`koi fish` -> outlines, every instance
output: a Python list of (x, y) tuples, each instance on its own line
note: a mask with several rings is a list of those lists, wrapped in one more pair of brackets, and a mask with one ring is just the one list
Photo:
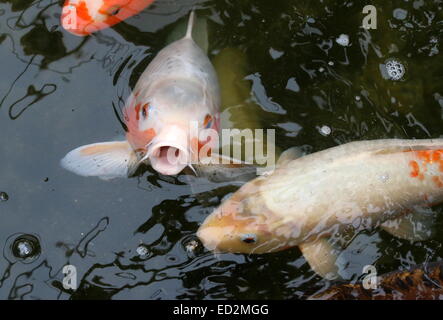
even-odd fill
[(219, 132), (219, 121), (220, 95), (217, 74), (208, 58), (192, 38), (194, 12), (191, 12), (185, 36), (162, 49), (148, 66), (138, 81), (123, 110), (125, 123), (127, 128), (126, 141), (116, 141), (92, 144), (80, 147), (68, 153), (61, 161), (62, 167), (82, 176), (96, 176), (106, 179), (131, 176), (141, 163), (149, 163), (158, 172), (165, 175), (174, 175), (179, 173), (194, 161), (198, 161), (202, 151), (210, 158), (212, 149), (218, 147), (218, 141), (209, 137), (200, 138), (199, 131), (207, 129)]
[(274, 252), (298, 246), (311, 268), (319, 275), (328, 279), (338, 279), (341, 273), (336, 263), (340, 250), (335, 237), (372, 228), (379, 227), (400, 238), (414, 241), (427, 239), (432, 236), (434, 220), (428, 206), (443, 202), (443, 139), (427, 140), (388, 140), (352, 142), (301, 157), (292, 149), (285, 151), (277, 163), (277, 168), (268, 176), (259, 177), (245, 184), (218, 208), (207, 217), (199, 229), (197, 235), (207, 249), (224, 252), (259, 254)]
[(110, 27), (127, 19), (137, 14), (150, 5), (155, 0), (66, 0), (63, 9), (61, 19), (62, 26), (68, 31), (79, 36), (84, 36), (103, 29)]
[(443, 293), (443, 262), (435, 262), (424, 265), (415, 267), (409, 270), (392, 272), (372, 279), (376, 285), (376, 288), (365, 289), (363, 283), (349, 284), (342, 284), (334, 286), (326, 290), (308, 297), (309, 300), (441, 300)]

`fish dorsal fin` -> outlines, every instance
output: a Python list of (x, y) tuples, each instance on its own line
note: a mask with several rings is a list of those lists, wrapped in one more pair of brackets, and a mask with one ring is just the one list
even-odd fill
[(337, 264), (339, 249), (331, 243), (325, 238), (321, 238), (312, 242), (304, 243), (300, 244), (299, 247), (302, 252), (304, 257), (307, 261), (312, 269), (319, 275), (324, 278), (328, 280), (338, 280), (342, 278), (339, 274), (339, 268)]
[(194, 10), (192, 10), (189, 17), (187, 29), (186, 34), (184, 38), (187, 39), (192, 39), (192, 33), (194, 24), (195, 14)]
[(280, 156), (276, 164), (276, 166), (277, 168), (282, 166), (294, 160), (303, 156), (303, 154), (302, 150), (298, 147), (291, 147), (283, 152)]
[[(195, 16), (195, 19), (192, 32), (192, 38), (195, 43), (199, 46), (206, 55), (208, 55), (209, 41), (209, 24), (207, 18), (203, 17)], [(185, 21), (180, 21), (174, 28), (168, 36), (165, 44), (168, 45), (174, 42), (184, 38), (186, 31), (188, 23), (188, 19)]]
[(431, 208), (419, 207), (413, 212), (396, 219), (385, 221), (381, 226), (381, 228), (394, 236), (404, 240), (415, 241), (421, 241), (429, 239), (433, 236), (435, 231), (434, 226), (435, 220), (435, 216)]
[(130, 145), (127, 141), (114, 141), (112, 142), (108, 142), (98, 143), (82, 146), (71, 151), (61, 160), (61, 166), (66, 169), (81, 176), (96, 176), (105, 180), (122, 177), (127, 177), (133, 173), (137, 166), (137, 158), (135, 153)]

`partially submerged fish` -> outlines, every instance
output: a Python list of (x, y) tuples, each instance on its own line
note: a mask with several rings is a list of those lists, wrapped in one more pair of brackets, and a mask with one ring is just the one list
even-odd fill
[(363, 283), (351, 284), (343, 284), (334, 286), (326, 290), (311, 296), (307, 299), (314, 300), (443, 300), (443, 263), (442, 261), (415, 267), (409, 270), (393, 272), (379, 276), (375, 283), (377, 287), (365, 289)]
[(443, 139), (427, 140), (393, 140), (356, 141), (292, 160), (296, 156), (291, 148), (283, 154), (275, 171), (268, 176), (259, 177), (244, 185), (208, 217), (198, 230), (198, 235), (207, 249), (219, 251), (254, 254), (273, 252), (298, 246), (313, 270), (323, 277), (330, 279), (338, 278), (337, 255), (340, 249), (330, 241), (333, 237), (350, 232), (355, 232), (379, 226), (397, 237), (414, 241), (431, 237), (433, 220), (427, 207), (443, 202)]
[(141, 163), (149, 163), (158, 172), (167, 175), (177, 174), (195, 161), (199, 161), (202, 154), (210, 157), (212, 149), (218, 147), (218, 141), (209, 137), (202, 137), (199, 133), (203, 130), (219, 131), (220, 92), (216, 73), (208, 58), (192, 38), (194, 12), (191, 12), (185, 37), (170, 44), (159, 52), (141, 76), (125, 106), (124, 117), (127, 129), (126, 141), (116, 141), (92, 144), (80, 147), (70, 152), (60, 161), (64, 168), (82, 176), (97, 176), (105, 179), (131, 176)]
[(62, 26), (68, 31), (76, 35), (83, 36), (88, 35), (94, 32), (110, 27), (127, 19), (132, 16), (136, 15), (152, 3), (155, 0), (66, 0), (63, 9), (61, 20)]

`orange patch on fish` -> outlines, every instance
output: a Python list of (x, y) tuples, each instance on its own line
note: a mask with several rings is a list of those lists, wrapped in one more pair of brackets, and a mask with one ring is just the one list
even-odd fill
[(110, 16), (106, 18), (103, 22), (103, 23), (112, 26), (110, 25), (114, 25), (122, 21), (122, 19), (121, 19), (116, 16)]
[(89, 10), (87, 6), (86, 2), (83, 1), (76, 5), (75, 4), (77, 15), (78, 17), (83, 20), (92, 22), (93, 19), (92, 18), (89, 13)]
[(81, 154), (85, 156), (88, 156), (100, 153), (106, 153), (106, 151), (111, 151), (115, 150), (115, 146), (111, 144), (107, 144), (103, 145), (95, 145), (85, 148), (81, 149)]
[(410, 176), (414, 178), (417, 177), (418, 177), (419, 173), (420, 173), (420, 169), (418, 163), (415, 161), (413, 160), (409, 162), (409, 164), (412, 170), (410, 174)]
[(136, 120), (139, 120), (140, 119), (140, 115), (139, 117), (140, 113), (141, 103), (140, 103), (135, 106), (135, 110)]
[(431, 155), (431, 151), (430, 151), (424, 150), (426, 151), (418, 151), (417, 154), (418, 158), (422, 160), (426, 163), (430, 163), (431, 161), (432, 156)]
[(145, 137), (148, 141), (148, 143), (155, 137), (156, 133), (154, 129), (153, 128), (149, 128), (151, 129), (148, 129), (142, 132), (142, 135), (146, 136)]
[[(414, 152), (420, 161), (421, 167), (417, 161), (412, 160), (408, 163), (411, 168), (410, 176), (413, 178), (417, 178), (421, 180), (425, 179), (424, 178), (424, 173), (428, 172), (428, 166), (433, 165), (438, 167), (438, 172), (443, 172), (443, 160), (442, 158), (443, 150), (440, 149), (436, 150), (423, 150)], [(439, 187), (443, 187), (443, 181), (440, 175), (433, 175), (432, 178), (433, 182)]]
[(249, 217), (242, 217), (241, 215), (237, 215), (236, 212), (238, 212), (238, 206), (241, 206), (241, 204), (234, 201), (228, 203), (221, 208), (221, 211), (217, 217), (218, 218), (216, 223), (218, 227), (230, 226), (234, 226), (236, 230), (250, 229), (251, 225), (257, 225), (257, 220), (253, 218)]
[(443, 151), (441, 150), (436, 150), (438, 151), (434, 151), (432, 155), (432, 159), (434, 162), (442, 160), (441, 159), (441, 155)]

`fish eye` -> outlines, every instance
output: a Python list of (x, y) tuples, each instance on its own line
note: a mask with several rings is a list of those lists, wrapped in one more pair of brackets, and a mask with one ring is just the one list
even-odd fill
[(212, 123), (212, 116), (208, 114), (205, 117), (203, 124), (204, 128), (207, 129), (211, 127)]
[(145, 104), (142, 109), (141, 111), (142, 113), (143, 118), (146, 119), (146, 118), (148, 114), (148, 112), (149, 104)]
[(240, 237), (241, 241), (248, 244), (252, 244), (257, 242), (257, 238), (256, 234), (242, 234)]
[(115, 7), (111, 7), (108, 11), (108, 13), (110, 16), (114, 16), (116, 15), (120, 12), (121, 8), (122, 7), (117, 6), (113, 6)]

